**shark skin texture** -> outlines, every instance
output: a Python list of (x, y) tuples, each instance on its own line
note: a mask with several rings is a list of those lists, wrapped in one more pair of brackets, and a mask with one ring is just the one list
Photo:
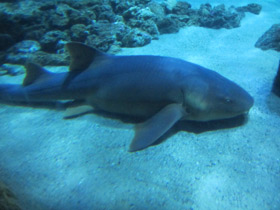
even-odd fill
[(28, 103), (26, 104), (58, 101), (62, 100), (81, 101), (80, 106), (70, 107), (67, 111), (66, 117), (75, 116), (92, 110), (96, 108), (106, 112), (134, 117), (143, 117), (148, 120), (135, 126), (135, 135), (128, 151), (134, 152), (148, 147), (154, 143), (172, 127), (177, 122), (181, 120), (208, 121), (232, 118), (249, 112), (254, 103), (253, 97), (237, 84), (214, 71), (180, 59), (170, 57), (146, 55), (132, 56), (118, 56), (106, 54), (81, 43), (75, 42), (65, 44), (71, 59), (68, 73), (51, 73), (37, 64), (31, 63), (26, 64), (26, 76), (22, 85), (0, 84), (0, 102), (5, 103)]

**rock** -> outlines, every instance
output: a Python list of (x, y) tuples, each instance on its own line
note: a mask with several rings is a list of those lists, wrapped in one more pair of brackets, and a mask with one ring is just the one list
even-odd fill
[(248, 6), (238, 7), (235, 9), (239, 12), (249, 12), (257, 15), (260, 14), (262, 7), (262, 6), (258, 4), (253, 3), (251, 4), (246, 5)]
[(178, 1), (174, 7), (173, 6), (172, 12), (173, 14), (182, 15), (189, 15), (189, 10), (191, 7), (191, 5), (189, 3), (185, 2)]
[(72, 7), (73, 8), (78, 9), (76, 10), (81, 10), (85, 8), (91, 8), (93, 6), (97, 5), (101, 3), (100, 0), (89, 0), (77, 1), (73, 1), (75, 0), (71, 1), (65, 0), (64, 3), (65, 3)]
[(167, 15), (172, 19), (175, 20), (177, 25), (178, 25), (179, 28), (188, 25), (190, 18), (188, 15), (181, 15), (169, 14), (171, 15)]
[(92, 20), (96, 20), (96, 13), (95, 15), (94, 11), (87, 11), (82, 10), (80, 11), (72, 8), (67, 14), (68, 15), (69, 23), (69, 27), (70, 27), (76, 24), (82, 24), (86, 25), (91, 24)]
[(122, 42), (123, 38), (131, 30), (124, 23), (120, 22), (110, 23), (107, 21), (97, 21), (97, 22), (88, 27), (88, 29), (91, 35), (87, 36), (86, 43), (101, 50), (102, 51), (106, 52), (109, 50), (110, 46), (114, 44), (118, 45), (119, 42)]
[(21, 53), (17, 54), (13, 53), (10, 53), (6, 55), (5, 60), (4, 62), (7, 63), (16, 64), (20, 64), (24, 65), (27, 61), (31, 55), (33, 53)]
[(151, 35), (153, 39), (158, 39), (160, 34), (158, 28), (156, 24), (153, 20), (149, 20), (145, 21), (141, 24), (140, 29), (145, 32)]
[(114, 12), (113, 11), (112, 7), (109, 4), (105, 5), (107, 4), (103, 4), (99, 5), (99, 4), (91, 8), (91, 10), (95, 13), (96, 17), (95, 20), (99, 20), (98, 21), (102, 20), (106, 20), (112, 23), (116, 21), (116, 16)]
[(30, 56), (27, 61), (30, 62), (37, 63), (43, 66), (62, 66), (69, 65), (70, 63), (66, 53), (62, 54), (49, 53), (41, 51), (37, 51), (39, 52), (36, 52), (31, 55)]
[(0, 30), (3, 34), (7, 34), (16, 42), (22, 41), (24, 37), (25, 33), (29, 31), (27, 26), (32, 26), (36, 25), (40, 23), (40, 18), (37, 18), (34, 14), (36, 13), (32, 10), (28, 11), (22, 10), (16, 10), (8, 9), (4, 7), (0, 7)]
[(164, 18), (166, 14), (165, 15), (165, 10), (164, 6), (153, 1), (151, 2), (147, 5), (152, 13), (154, 13), (155, 16), (158, 21), (158, 19), (162, 19)]
[(189, 18), (189, 21), (187, 23), (188, 26), (194, 26), (192, 25), (196, 26), (200, 26), (200, 17), (199, 10), (191, 9), (189, 9), (189, 16), (188, 14)]
[(135, 6), (135, 2), (131, 1), (121, 0), (110, 0), (110, 3), (112, 8), (114, 12), (114, 13), (119, 14), (123, 14), (123, 12), (127, 10), (131, 7)]
[(30, 40), (26, 40), (16, 44), (10, 48), (9, 47), (8, 53), (5, 58), (5, 62), (7, 63), (18, 64), (24, 64), (27, 62), (33, 62), (38, 63), (42, 65), (64, 65), (68, 62), (65, 61), (65, 55), (63, 54), (52, 54), (41, 51), (41, 47), (39, 43), (36, 41)]
[(125, 11), (123, 16), (125, 20), (127, 25), (128, 25), (132, 28), (136, 28), (141, 30), (149, 34), (154, 38), (152, 39), (158, 39), (159, 33), (157, 25), (157, 24), (154, 22), (158, 20), (157, 16), (153, 13), (149, 7), (141, 8), (137, 6), (135, 6)]
[(89, 34), (89, 31), (88, 31), (86, 26), (82, 24), (76, 24), (72, 26), (70, 30), (70, 34), (71, 40), (72, 41), (84, 42)]
[(64, 30), (68, 28), (69, 28), (70, 24), (69, 26), (69, 21), (68, 17), (61, 16), (56, 14), (52, 15), (51, 16), (51, 17), (49, 21), (50, 28), (49, 26), (49, 28), (53, 29)]
[(133, 0), (135, 1), (135, 5), (138, 5), (143, 7), (148, 4), (148, 3), (152, 1), (153, 0)]
[(45, 2), (45, 4), (41, 5), (39, 8), (39, 10), (43, 11), (47, 11), (56, 9), (57, 7), (57, 5), (53, 2)]
[(116, 20), (116, 15), (112, 12), (105, 12), (101, 13), (98, 17), (98, 20), (107, 20), (112, 23)]
[(0, 75), (4, 75), (17, 76), (17, 75), (24, 74), (25, 72), (24, 67), (22, 65), (8, 64), (2, 64), (4, 65), (0, 66)]
[(23, 37), (24, 40), (34, 40), (38, 41), (43, 37), (46, 32), (47, 32), (45, 27), (41, 26), (32, 26), (34, 27), (30, 27), (28, 31), (27, 30)]
[(160, 34), (171, 33), (177, 33), (179, 31), (179, 27), (176, 21), (174, 20), (170, 17), (167, 17), (163, 19), (159, 21), (158, 20), (157, 26), (160, 33)]
[(110, 54), (115, 54), (121, 51), (121, 46), (120, 48), (121, 43), (116, 44), (118, 45), (111, 45), (108, 51), (106, 51)]
[(114, 22), (115, 18), (115, 15), (114, 14), (111, 6), (107, 4), (108, 5), (104, 4), (99, 4), (101, 5), (97, 4), (99, 5), (95, 5), (92, 9), (96, 15), (96, 20), (108, 20), (110, 22)]
[(92, 17), (89, 17), (88, 13), (84, 11), (79, 11), (71, 7), (67, 4), (58, 4), (55, 10), (51, 10), (49, 16), (48, 20), (49, 24), (51, 30), (57, 29), (62, 30), (69, 29), (72, 25), (77, 24), (84, 24), (86, 25), (91, 23), (91, 21)]
[(122, 13), (124, 14), (122, 15), (125, 21), (129, 21), (131, 19), (137, 19), (137, 14), (140, 9), (140, 7), (135, 6), (133, 7), (132, 7)]
[(146, 7), (141, 9), (136, 13), (137, 19), (146, 20), (154, 20), (156, 19), (156, 15), (151, 11), (149, 7)]
[(148, 34), (139, 30), (140, 29), (132, 29), (129, 33), (124, 36), (122, 40), (122, 47), (140, 47), (146, 45), (150, 43), (152, 39), (152, 37)]
[[(40, 10), (45, 11), (44, 14), (49, 14), (45, 19), (48, 21), (50, 26), (55, 26), (57, 30), (58, 29), (62, 30), (70, 27), (75, 24), (84, 24), (86, 25), (91, 23), (91, 20), (95, 20), (96, 18), (94, 11), (90, 11), (86, 8), (82, 8), (89, 5), (89, 7), (93, 6), (92, 2), (94, 2), (95, 1), (90, 2), (82, 1), (85, 3), (83, 4), (80, 2), (64, 1), (59, 4), (60, 3), (54, 3), (54, 1), (45, 1), (44, 5), (40, 7)], [(56, 19), (57, 17), (61, 17), (60, 18), (56, 24)]]
[(280, 24), (274, 24), (271, 28), (262, 35), (257, 41), (255, 45), (255, 47), (260, 48), (263, 50), (267, 50), (270, 49), (278, 51), (280, 51)]
[(15, 54), (11, 53), (6, 56), (5, 62), (8, 63), (19, 64), (23, 65), (27, 62), (30, 62), (37, 63), (44, 66), (47, 65), (55, 65), (53, 66), (62, 65), (69, 65), (69, 63), (66, 59), (66, 55), (64, 54), (56, 54), (48, 53), (41, 51), (36, 51), (38, 52), (30, 53), (25, 53)]
[(173, 9), (176, 5), (177, 4), (177, 0), (164, 0), (162, 5), (165, 7), (167, 13), (171, 13)]
[(236, 11), (234, 7), (230, 7), (227, 11), (225, 8), (224, 4), (219, 5), (214, 7), (214, 8), (209, 4), (202, 4), (198, 12), (199, 16), (200, 14), (199, 21), (199, 25), (203, 27), (213, 28), (215, 29), (226, 28), (228, 29), (235, 28), (240, 26), (241, 19), (244, 17), (244, 13), (238, 12)]
[(94, 47), (100, 50), (100, 51), (107, 52), (110, 48), (110, 46), (114, 43), (114, 39), (112, 37), (110, 38), (98, 36), (94, 34), (90, 35), (89, 35), (86, 40), (85, 43), (90, 46)]
[(211, 15), (212, 7), (209, 3), (205, 3), (207, 4), (203, 4), (201, 5), (199, 11), (198, 9), (198, 14), (201, 16), (209, 16)]
[(157, 1), (147, 0), (135, 0), (131, 1), (123, 0), (87, 0), (79, 1), (69, 0), (47, 1), (24, 1), (20, 0), (11, 4), (5, 3), (0, 9), (0, 44), (0, 63), (3, 63), (8, 56), (9, 61), (21, 62), (32, 53), (28, 51), (25, 56), (21, 53), (8, 55), (2, 52), (14, 44), (26, 40), (34, 40), (39, 41), (43, 51), (49, 53), (64, 53), (63, 43), (70, 40), (88, 43), (103, 51), (109, 51), (117, 49), (121, 46), (130, 47), (137, 47), (142, 46), (148, 43), (153, 39), (158, 39), (160, 34), (178, 32), (181, 27), (194, 25), (198, 26), (218, 29), (219, 28), (231, 28), (238, 27), (242, 18), (244, 17), (245, 12), (251, 12), (258, 15), (261, 10), (261, 6), (257, 4), (249, 4), (244, 7), (226, 9), (224, 5), (213, 7), (209, 4), (205, 4), (201, 5), (200, 9), (192, 9), (190, 4), (184, 1), (170, 0)]
[(17, 43), (10, 48), (9, 48), (8, 52), (10, 52), (14, 54), (29, 53), (33, 53), (40, 50), (41, 48), (40, 44), (36, 41), (32, 40), (23, 40), (25, 41), (20, 41), (22, 42)]
[(55, 53), (58, 49), (59, 51), (58, 45), (57, 45), (60, 40), (65, 41), (69, 40), (68, 36), (65, 32), (58, 30), (48, 31), (39, 41), (41, 45), (43, 51), (51, 53)]
[(15, 45), (15, 40), (13, 39), (11, 35), (7, 34), (4, 34), (0, 33), (0, 51), (6, 50), (7, 49), (13, 45), (14, 43)]
[(151, 11), (149, 7), (143, 8), (141, 9), (140, 7), (136, 6), (130, 8), (123, 13), (123, 17), (125, 21), (130, 22), (132, 20), (138, 20), (145, 21), (150, 19), (154, 20), (156, 19), (156, 15)]

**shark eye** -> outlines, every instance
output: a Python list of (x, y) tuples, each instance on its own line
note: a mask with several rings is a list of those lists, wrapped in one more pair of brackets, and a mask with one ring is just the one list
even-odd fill
[(227, 97), (224, 99), (226, 103), (231, 103), (233, 101), (229, 98)]

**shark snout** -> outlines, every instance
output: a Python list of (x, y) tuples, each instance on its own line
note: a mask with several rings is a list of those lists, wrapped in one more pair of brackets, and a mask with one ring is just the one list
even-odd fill
[(241, 104), (240, 107), (240, 112), (246, 114), (247, 114), (254, 104), (254, 99), (249, 93), (245, 92), (243, 95), (244, 96), (239, 97), (241, 98), (240, 100)]
[(248, 103), (247, 108), (248, 106), (248, 112), (254, 104), (254, 99), (250, 94), (249, 96)]

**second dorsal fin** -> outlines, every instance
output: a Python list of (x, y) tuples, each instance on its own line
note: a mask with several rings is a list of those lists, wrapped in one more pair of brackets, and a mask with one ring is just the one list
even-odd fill
[(106, 56), (106, 54), (99, 51), (98, 50), (84, 44), (77, 42), (70, 42), (66, 44), (66, 48), (68, 51), (70, 55), (71, 60), (69, 68), (70, 71), (82, 71), (89, 67), (89, 66), (93, 61), (99, 57)]
[(51, 74), (52, 73), (48, 71), (39, 65), (34, 63), (26, 63), (25, 66), (26, 71), (26, 75), (23, 81), (23, 86), (27, 86), (32, 84), (37, 80), (43, 76)]

